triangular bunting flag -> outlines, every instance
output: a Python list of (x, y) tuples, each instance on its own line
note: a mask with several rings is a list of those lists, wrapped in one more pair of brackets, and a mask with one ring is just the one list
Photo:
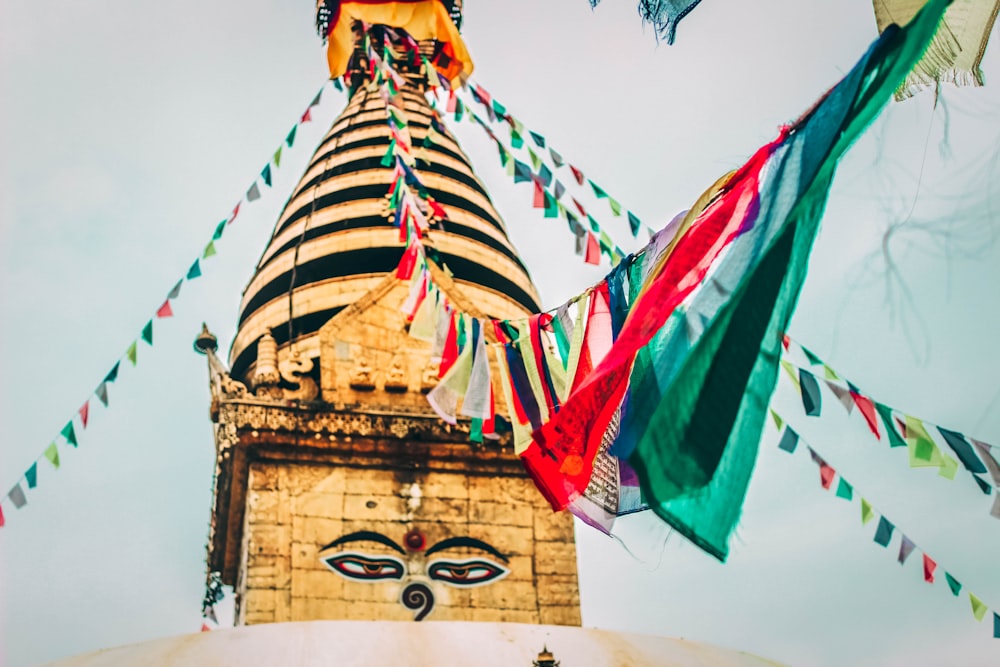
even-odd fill
[(186, 275), (186, 280), (192, 280), (201, 276), (202, 274), (200, 267), (200, 262), (196, 259), (195, 261), (189, 269)]
[(945, 572), (945, 577), (948, 585), (953, 595), (957, 597), (960, 593), (962, 587), (961, 583), (956, 580), (950, 573)]
[(541, 148), (545, 148), (546, 145), (544, 137), (540, 135), (533, 131), (529, 131), (529, 134), (537, 147)]
[(224, 232), (226, 226), (228, 222), (227, 220), (224, 220), (219, 223), (214, 231), (212, 238), (213, 241), (221, 238)]
[(771, 417), (776, 429), (780, 431), (783, 427), (785, 421), (772, 409), (769, 410)]
[(584, 183), (585, 179), (583, 172), (578, 169), (570, 164), (569, 166), (576, 180), (581, 187)]
[(853, 487), (841, 477), (839, 481), (838, 488), (836, 492), (836, 496), (849, 501), (853, 499)]
[(923, 557), (923, 562), (924, 578), (927, 583), (934, 583), (934, 573), (937, 566), (936, 562), (928, 555), (924, 552)]
[(561, 155), (553, 149), (549, 149), (550, 156), (553, 162), (557, 168), (563, 166), (564, 161)]
[(826, 378), (825, 383), (832, 393), (836, 396), (838, 400), (843, 406), (848, 414), (852, 413), (855, 406), (855, 401), (849, 390), (836, 383)]
[(297, 129), (297, 125), (292, 127), (292, 128), (286, 137), (285, 141), (286, 145), (290, 148), (292, 147), (296, 136)]
[(637, 236), (641, 227), (641, 222), (638, 217), (634, 215), (631, 211), (628, 211), (627, 214), (631, 232), (634, 238)]
[(205, 249), (203, 253), (203, 259), (206, 259), (215, 255), (216, 254), (216, 250), (213, 242), (209, 242)]
[(164, 318), (173, 316), (172, 308), (171, 308), (169, 300), (166, 300), (156, 312), (156, 316), (159, 318)]
[(246, 194), (246, 198), (248, 202), (253, 202), (261, 198), (261, 194), (257, 182), (254, 182), (252, 186), (248, 190)]
[[(888, 434), (891, 447), (905, 447), (906, 443), (900, 436), (892, 418), (892, 410), (889, 406), (876, 402), (874, 402), (875, 409), (882, 420)], [(857, 403), (868, 420), (868, 416), (861, 403)], [(869, 423), (870, 428), (872, 423)], [(870, 402), (870, 399), (866, 399)]]
[(58, 449), (55, 443), (53, 441), (46, 449), (43, 454), (55, 469), (59, 469), (60, 465), (60, 459)]
[(86, 428), (88, 424), (89, 418), (89, 398), (80, 408), (78, 411), (83, 427)]
[(609, 197), (608, 199), (610, 207), (614, 216), (619, 217), (621, 216), (621, 211), (622, 209), (620, 203), (616, 200)]
[(591, 180), (588, 181), (594, 193), (597, 198), (608, 198), (608, 194), (601, 188), (595, 183)]
[(322, 88), (321, 88), (313, 99), (310, 104), (310, 108), (311, 107), (317, 106), (320, 102), (323, 90)]
[(174, 299), (178, 298), (180, 293), (183, 282), (183, 279), (177, 282), (170, 291), (167, 296), (168, 299)]
[(969, 592), (969, 597), (973, 613), (977, 621), (982, 621), (987, 610), (987, 606), (975, 595)]
[(108, 396), (107, 385), (105, 382), (101, 382), (95, 390), (95, 394), (99, 399), (104, 407), (108, 407)]
[(344, 91), (344, 88), (339, 78), (334, 78), (336, 79), (332, 79), (333, 85), (336, 90), (342, 92)]
[(273, 161), (276, 168), (280, 167), (280, 163), (282, 154), (283, 146), (279, 146), (273, 156)]
[(134, 340), (126, 351), (126, 356), (130, 363), (134, 366), (136, 365), (137, 357), (137, 344)]
[(300, 124), (305, 123), (311, 121), (311, 107), (306, 109), (302, 116), (300, 120)]
[(264, 182), (266, 186), (270, 187), (272, 185), (271, 174), (271, 167), (269, 162), (263, 169), (261, 173), (261, 177)]
[(584, 260), (587, 264), (600, 265), (600, 249), (597, 237), (593, 234), (587, 231), (587, 243)]
[(1000, 639), (1000, 614), (994, 611), (994, 622), (993, 637)]
[(74, 425), (73, 426), (72, 420), (65, 425), (61, 431), (61, 434), (67, 442), (69, 444), (77, 448), (78, 443)]
[(120, 367), (120, 361), (115, 363), (115, 364), (109, 372), (104, 379), (104, 383), (114, 383), (117, 379)]
[(29, 489), (34, 489), (37, 485), (37, 462), (34, 462), (27, 470), (25, 473), (25, 477)]
[(152, 345), (153, 343), (153, 321), (150, 319), (144, 327), (141, 333), (141, 337), (147, 344)]
[(862, 523), (866, 524), (874, 518), (874, 513), (871, 504), (865, 499), (861, 497), (861, 511)]

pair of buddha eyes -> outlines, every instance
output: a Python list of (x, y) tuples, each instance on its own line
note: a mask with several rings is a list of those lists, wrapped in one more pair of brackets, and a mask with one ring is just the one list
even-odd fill
[[(482, 558), (461, 560), (450, 560), (440, 559), (429, 562), (426, 575), (431, 579), (453, 586), (468, 587), (485, 584), (502, 577), (509, 573), (508, 569), (488, 559)], [(324, 562), (334, 571), (348, 578), (366, 581), (391, 580), (402, 580), (406, 573), (406, 565), (398, 558), (383, 556), (373, 556), (357, 553), (344, 552), (324, 558)]]

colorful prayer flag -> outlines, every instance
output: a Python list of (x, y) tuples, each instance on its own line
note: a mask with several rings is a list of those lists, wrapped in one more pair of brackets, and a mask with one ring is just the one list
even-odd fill
[(296, 136), (297, 129), (297, 125), (294, 125), (286, 137), (285, 141), (286, 145), (290, 148), (292, 147)]
[(43, 454), (55, 469), (59, 469), (60, 465), (60, 459), (58, 449), (55, 443), (53, 441), (46, 449)]
[(200, 264), (197, 258), (189, 269), (186, 275), (186, 280), (192, 280), (201, 276), (202, 274), (200, 267)]
[(899, 552), (897, 559), (900, 564), (904, 564), (916, 546), (906, 535), (902, 535)]
[(973, 613), (977, 621), (982, 621), (987, 610), (987, 606), (975, 595), (970, 592), (968, 593)]
[(104, 407), (108, 407), (108, 397), (107, 382), (101, 382), (95, 390), (95, 394), (99, 399)]
[(957, 597), (960, 593), (962, 586), (950, 573), (945, 572), (945, 577), (949, 587), (953, 595)]
[(169, 299), (167, 299), (156, 312), (157, 318), (165, 318), (173, 316), (173, 314)]
[(147, 344), (152, 345), (153, 343), (153, 322), (151, 319), (143, 328), (141, 333), (141, 337)]
[(924, 553), (923, 556), (923, 564), (924, 578), (927, 583), (934, 583), (934, 574), (937, 564), (928, 554)]
[(805, 413), (809, 416), (820, 416), (822, 399), (820, 389), (815, 376), (805, 369), (799, 369), (799, 380), (803, 405)]
[(31, 466), (26, 470), (25, 474), (25, 478), (29, 489), (34, 489), (37, 485), (37, 462), (33, 462)]
[(876, 543), (884, 547), (887, 547), (891, 539), (894, 528), (894, 525), (883, 516), (880, 516), (874, 539)]
[(24, 492), (19, 482), (9, 491), (8, 496), (17, 510), (23, 507), (28, 503)]
[(270, 187), (272, 185), (271, 174), (271, 166), (269, 162), (263, 169), (261, 173), (261, 177), (266, 186)]
[(216, 250), (213, 242), (210, 241), (204, 250), (203, 255), (203, 259), (206, 259), (216, 254)]
[(133, 341), (127, 349), (126, 356), (130, 363), (135, 367), (137, 360), (137, 342)]
[(79, 408), (78, 412), (80, 416), (83, 427), (86, 428), (88, 424), (89, 416), (89, 399)]
[(75, 429), (72, 420), (65, 425), (61, 431), (61, 434), (67, 442), (69, 444), (75, 447), (79, 446), (78, 445), (77, 437), (75, 431)]
[(259, 189), (256, 180), (251, 187), (247, 190), (246, 197), (247, 201), (253, 202), (261, 198), (261, 194)]

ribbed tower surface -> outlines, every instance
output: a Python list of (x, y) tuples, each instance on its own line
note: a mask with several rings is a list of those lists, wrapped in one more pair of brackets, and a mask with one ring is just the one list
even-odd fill
[[(230, 353), (233, 378), (246, 379), (253, 373), (258, 339), (270, 330), (283, 351), (293, 342), (302, 357), (319, 358), (319, 328), (338, 312), (362, 297), (397, 267), (406, 246), (387, 213), (387, 197), (394, 170), (381, 165), (391, 139), (386, 117), (386, 104), (376, 87), (361, 85), (324, 138), (283, 211), (241, 302), (238, 331)], [(429, 232), (425, 244), (436, 250), (440, 261), (453, 275), (463, 294), (493, 318), (516, 318), (539, 310), (539, 297), (527, 271), (507, 236), (505, 226), (455, 138), (445, 129), (428, 148), (423, 146), (433, 113), (418, 82), (411, 82), (401, 91), (417, 162), (416, 173), (433, 198), (447, 210), (447, 219)]]

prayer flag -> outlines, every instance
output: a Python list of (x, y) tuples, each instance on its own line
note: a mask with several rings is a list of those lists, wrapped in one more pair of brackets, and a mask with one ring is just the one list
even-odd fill
[(451, 312), (448, 316), (449, 325), (441, 357), (441, 361), (439, 371), (439, 378), (443, 378), (447, 374), (451, 367), (457, 360), (459, 352), (457, 342), (457, 316)]
[(61, 431), (61, 434), (67, 442), (69, 444), (75, 447), (79, 446), (78, 445), (77, 437), (75, 431), (75, 429), (72, 420), (65, 425)]
[[(872, 400), (856, 391), (851, 389), (850, 394), (855, 403), (864, 417), (869, 428), (873, 433), (877, 439), (881, 439), (876, 416), (876, 407)], [(895, 431), (887, 422), (886, 426), (889, 436), (891, 446), (897, 446), (892, 444), (894, 441)]]
[(633, 237), (637, 236), (641, 226), (641, 221), (631, 211), (627, 211), (627, 215), (630, 227)]
[(179, 296), (183, 282), (183, 278), (174, 285), (168, 293), (167, 298), (170, 299), (175, 299)]
[(282, 154), (283, 147), (279, 145), (278, 149), (276, 151), (273, 156), (273, 161), (276, 168), (280, 167), (280, 163)]
[(101, 382), (95, 390), (95, 394), (99, 399), (105, 408), (108, 407), (108, 395), (107, 386), (106, 382)]
[(776, 429), (780, 431), (783, 427), (784, 423), (783, 419), (772, 409), (769, 410), (770, 414), (774, 423)]
[(846, 410), (847, 414), (851, 414), (855, 406), (855, 401), (849, 390), (828, 379), (824, 380), (824, 381), (827, 386)]
[(951, 449), (953, 450), (967, 470), (973, 473), (986, 473), (987, 470), (984, 464), (976, 454), (972, 446), (961, 433), (949, 430), (939, 426), (937, 429)]
[(798, 443), (799, 438), (797, 433), (789, 426), (785, 428), (783, 435), (779, 443), (779, 448), (789, 453), (794, 453)]
[(37, 485), (37, 462), (35, 462), (25, 471), (25, 477), (29, 489), (34, 489)]
[(105, 376), (104, 381), (106, 383), (111, 383), (115, 382), (118, 376), (120, 365), (120, 361), (117, 361), (109, 373)]
[(969, 592), (969, 597), (973, 613), (977, 621), (982, 621), (987, 610), (987, 606), (975, 595)]
[(532, 164), (533, 169), (537, 171), (541, 167), (542, 163), (541, 160), (535, 152), (529, 147), (527, 151)]
[(835, 469), (831, 466), (811, 448), (809, 448), (812, 459), (818, 466), (820, 470), (820, 481), (824, 489), (829, 490), (836, 473)]
[(883, 516), (880, 516), (874, 539), (876, 543), (884, 547), (887, 547), (891, 539), (894, 528), (894, 525)]
[(928, 555), (924, 552), (923, 557), (924, 580), (929, 583), (934, 583), (934, 573), (937, 566), (936, 562)]
[(5, 520), (2, 509), (2, 504), (0, 504), (0, 528), (2, 528), (5, 524)]
[(213, 242), (210, 241), (204, 250), (203, 255), (203, 259), (206, 259), (216, 254), (216, 250)]
[(960, 593), (962, 587), (961, 583), (956, 580), (950, 573), (945, 572), (945, 577), (949, 587), (953, 595), (957, 597)]
[(317, 106), (320, 102), (323, 90), (322, 87), (317, 93), (310, 104), (310, 107)]
[(157, 318), (164, 318), (173, 316), (172, 308), (171, 308), (169, 299), (167, 299), (156, 312)]
[(861, 516), (863, 525), (866, 524), (874, 518), (874, 514), (873, 509), (870, 503), (865, 499), (861, 497)]
[(20, 509), (27, 504), (27, 499), (19, 482), (9, 491), (8, 496), (14, 505), (16, 509)]
[(311, 121), (311, 107), (306, 109), (302, 116), (300, 120), (300, 124), (305, 123)]
[(597, 238), (593, 233), (588, 232), (586, 233), (587, 241), (584, 260), (587, 264), (598, 265), (600, 264), (600, 248)]
[(201, 276), (202, 274), (199, 261), (197, 258), (189, 269), (186, 275), (186, 280), (192, 280)]
[(903, 535), (902, 536), (897, 560), (901, 565), (904, 564), (915, 547), (915, 545), (907, 536)]
[(286, 137), (285, 141), (286, 145), (290, 148), (293, 146), (297, 130), (297, 125), (294, 125)]
[(994, 611), (994, 622), (993, 637), (1000, 639), (1000, 614)]
[(266, 186), (270, 187), (272, 183), (271, 178), (271, 170), (270, 163), (268, 163), (261, 172), (261, 176)]
[(89, 399), (79, 408), (78, 412), (80, 416), (83, 427), (86, 428), (88, 424), (89, 414)]
[(849, 501), (853, 498), (853, 487), (841, 477), (839, 481), (838, 488), (836, 492), (836, 496)]
[(253, 202), (261, 198), (261, 194), (258, 186), (256, 180), (251, 187), (247, 190), (246, 197), (247, 201)]
[(585, 177), (582, 171), (581, 171), (571, 164), (569, 166), (574, 177), (579, 185), (582, 186), (585, 180)]
[(608, 194), (604, 190), (591, 180), (588, 181), (594, 193), (597, 198), (609, 198)]
[(814, 375), (805, 369), (799, 369), (799, 378), (802, 400), (805, 413), (809, 416), (820, 416), (821, 412), (821, 401), (822, 399), (818, 383)]
[(544, 137), (540, 135), (533, 131), (528, 131), (531, 137), (536, 146), (540, 148), (545, 148), (546, 144)]
[[(892, 408), (881, 403), (874, 402), (875, 409), (879, 416), (882, 420), (888, 436), (891, 447), (903, 447), (907, 446), (905, 441), (901, 438), (892, 418)], [(859, 408), (862, 406), (859, 402)]]
[(60, 459), (58, 449), (54, 441), (45, 449), (44, 454), (45, 458), (50, 462), (54, 469), (59, 469), (60, 465)]
[(531, 168), (526, 164), (515, 158), (514, 163), (514, 182), (517, 183), (529, 181), (533, 181)]
[(565, 186), (557, 178), (554, 185), (553, 192), (554, 197), (558, 200), (562, 197), (565, 192)]
[(152, 345), (153, 343), (153, 322), (151, 319), (143, 328), (141, 333), (141, 337), (147, 344)]
[(551, 148), (549, 150), (550, 156), (556, 168), (563, 166), (564, 162), (562, 156), (558, 152)]

